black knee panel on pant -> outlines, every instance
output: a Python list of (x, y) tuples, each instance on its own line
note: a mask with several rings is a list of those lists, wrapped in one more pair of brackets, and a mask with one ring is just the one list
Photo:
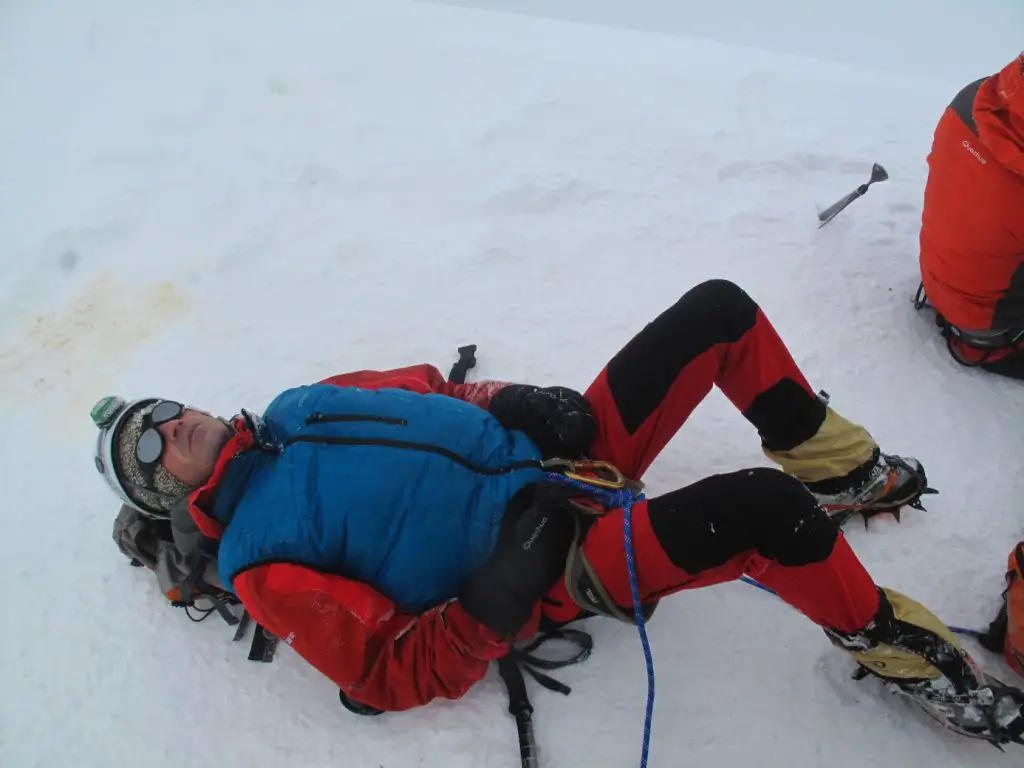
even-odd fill
[(821, 508), (812, 494), (797, 480), (775, 469), (758, 468), (709, 477), (690, 486), (651, 500), (648, 507), (650, 522), (655, 535), (669, 559), (679, 568), (692, 575), (724, 564), (737, 555), (755, 551), (786, 566), (798, 566), (824, 561), (831, 554), (838, 536), (838, 528)]
[(802, 385), (791, 379), (785, 378), (757, 396), (743, 414), (758, 430), (765, 448), (775, 451), (786, 451), (791, 450), (815, 435), (825, 420), (827, 411), (825, 403), (808, 392)]
[(717, 344), (738, 342), (755, 324), (758, 306), (748, 294), (735, 284), (726, 280), (717, 279), (701, 283), (690, 290), (632, 339), (609, 363), (607, 371), (608, 385), (627, 431), (633, 434), (658, 407), (686, 365)]

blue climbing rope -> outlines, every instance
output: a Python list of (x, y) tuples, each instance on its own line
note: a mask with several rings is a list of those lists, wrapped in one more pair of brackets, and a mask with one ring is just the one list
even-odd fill
[[(986, 633), (973, 629), (950, 625), (946, 625), (950, 630), (957, 634), (978, 638), (985, 636)], [(740, 577), (743, 582), (776, 596), (778, 596), (776, 592), (770, 588), (762, 584), (749, 576), (744, 575)]]
[(648, 758), (652, 726), (655, 691), (655, 676), (652, 653), (646, 630), (646, 621), (643, 616), (638, 583), (632, 535), (632, 511), (634, 503), (644, 499), (643, 493), (635, 494), (627, 489), (608, 490), (556, 473), (549, 473), (549, 479), (577, 488), (599, 501), (608, 509), (622, 507), (626, 563), (633, 604), (635, 623), (640, 636), (646, 665), (648, 688), (642, 751), (640, 764), (641, 768), (646, 768)]
[(632, 528), (631, 519), (633, 502), (642, 499), (642, 494), (635, 497), (628, 491), (620, 491), (623, 512), (626, 559), (634, 610), (634, 619), (640, 636), (646, 664), (648, 683), (648, 691), (644, 730), (644, 736), (640, 766), (646, 768), (651, 735), (655, 689), (655, 677), (652, 654), (646, 630), (646, 622), (642, 614), (632, 537)]
[[(598, 500), (608, 509), (622, 507), (626, 564), (633, 604), (635, 624), (640, 636), (647, 671), (648, 691), (640, 767), (646, 768), (649, 752), (655, 695), (655, 674), (652, 655), (640, 598), (632, 534), (632, 516), (633, 504), (645, 498), (642, 493), (633, 494), (629, 489), (606, 489), (551, 471), (547, 476), (552, 481), (573, 487)], [(741, 575), (740, 580), (765, 592), (778, 596), (775, 591), (746, 575)], [(979, 631), (950, 625), (950, 630), (959, 634), (978, 637), (984, 635)]]

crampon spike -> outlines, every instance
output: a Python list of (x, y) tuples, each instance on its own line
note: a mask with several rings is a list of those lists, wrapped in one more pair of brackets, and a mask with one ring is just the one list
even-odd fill
[(911, 502), (908, 506), (921, 511), (927, 511), (922, 502), (920, 497), (924, 495), (931, 495), (938, 494), (938, 490), (928, 487), (926, 487), (921, 493), (918, 498)]
[(880, 515), (890, 515), (895, 519), (897, 523), (901, 523), (901, 518), (902, 506), (896, 506), (898, 507), (871, 509), (863, 510), (860, 513), (864, 520), (865, 530), (868, 529), (870, 519)]
[(919, 511), (928, 512), (920, 498), (925, 495), (932, 495), (940, 493), (935, 488), (926, 487), (912, 500), (896, 506), (872, 508), (848, 512), (838, 521), (841, 526), (858, 513), (863, 517), (866, 530), (869, 526), (869, 520), (878, 515), (889, 514), (893, 516), (897, 523), (901, 523), (901, 515), (903, 507), (909, 507)]

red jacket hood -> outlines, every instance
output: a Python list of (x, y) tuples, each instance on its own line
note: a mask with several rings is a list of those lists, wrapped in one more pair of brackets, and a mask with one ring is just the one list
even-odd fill
[(231, 460), (254, 445), (255, 436), (243, 417), (237, 417), (231, 423), (233, 434), (221, 451), (210, 479), (204, 485), (192, 492), (188, 500), (190, 513), (197, 526), (204, 535), (218, 541), (223, 533), (223, 526), (204, 510), (209, 509), (217, 486)]
[(981, 85), (974, 104), (974, 115), (980, 139), (999, 163), (1024, 178), (1024, 54), (1018, 57), (999, 73), (989, 78)]

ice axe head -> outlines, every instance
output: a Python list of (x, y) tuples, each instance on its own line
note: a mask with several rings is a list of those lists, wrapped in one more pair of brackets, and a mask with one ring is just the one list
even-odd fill
[(854, 190), (824, 210), (817, 213), (820, 222), (819, 229), (825, 225), (858, 198), (866, 194), (871, 184), (888, 179), (888, 173), (882, 165), (874, 163), (869, 181), (860, 185)]

